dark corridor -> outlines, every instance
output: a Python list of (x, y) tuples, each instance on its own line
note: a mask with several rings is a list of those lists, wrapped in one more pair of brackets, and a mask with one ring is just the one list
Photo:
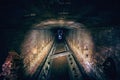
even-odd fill
[(120, 80), (120, 23), (120, 4), (118, 0), (89, 0), (91, 1), (85, 0), (18, 0), (0, 0), (0, 37), (1, 35), (0, 42), (0, 80)]

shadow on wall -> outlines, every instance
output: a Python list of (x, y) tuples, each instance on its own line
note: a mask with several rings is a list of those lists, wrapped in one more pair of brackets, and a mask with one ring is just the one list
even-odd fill
[[(99, 69), (103, 71), (105, 75), (108, 80), (111, 80), (108, 78), (111, 78), (113, 80), (118, 80), (120, 79), (119, 75), (120, 77), (120, 69), (119, 67), (120, 61), (119, 57), (120, 59), (120, 53), (119, 55), (120, 51), (120, 41), (119, 32), (120, 28), (112, 26), (113, 27), (104, 27), (96, 29), (96, 28), (91, 30), (93, 37), (94, 41), (96, 46), (95, 45), (96, 51), (96, 55), (95, 53), (94, 58), (96, 61), (97, 67), (99, 67)], [(112, 68), (111, 70), (107, 70), (112, 73), (109, 73), (104, 70), (103, 69), (103, 67), (105, 66), (105, 64), (108, 69)], [(112, 66), (110, 65), (109, 64), (110, 63), (112, 63)], [(113, 76), (109, 76), (112, 75), (113, 72), (114, 74)], [(102, 65), (104, 64), (104, 66)], [(107, 63), (108, 61), (108, 64)], [(113, 69), (115, 70), (112, 70)]]
[(116, 66), (114, 60), (112, 58), (108, 57), (103, 64), (103, 70), (106, 76), (107, 80), (116, 80), (117, 75)]

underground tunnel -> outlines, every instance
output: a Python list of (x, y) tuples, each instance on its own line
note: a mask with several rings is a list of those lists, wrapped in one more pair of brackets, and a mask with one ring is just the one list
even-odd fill
[[(111, 48), (105, 49), (97, 49), (101, 51), (97, 51), (96, 47), (96, 44), (93, 38), (92, 32), (83, 25), (83, 24), (72, 21), (62, 20), (47, 20), (34, 25), (34, 26), (30, 28), (30, 30), (26, 32), (24, 38), (21, 43), (20, 50), (20, 54), (14, 51), (10, 51), (9, 54), (6, 59), (4, 64), (2, 65), (3, 69), (2, 68), (3, 72), (1, 75), (5, 75), (8, 77), (5, 79), (9, 78), (17, 80), (18, 78), (24, 80), (22, 79), (29, 80), (27, 79), (34, 80), (84, 80), (117, 80), (117, 71), (120, 68), (115, 65), (118, 64), (115, 60), (112, 54), (113, 53)], [(21, 74), (15, 73), (18, 71), (23, 74)], [(19, 77), (13, 77), (10, 75), (17, 76)], [(8, 67), (4, 66), (6, 65), (10, 65)], [(8, 69), (11, 68), (10, 70)]]
[(110, 1), (106, 1), (100, 0), (96, 1), (92, 0), (92, 1), (82, 0), (79, 1), (75, 0), (50, 0), (52, 1), (46, 0), (36, 0), (38, 1), (30, 0), (22, 0), (18, 1), (12, 0), (10, 1), (6, 0), (4, 1), (2, 0), (2, 5), (0, 5), (0, 11), (1, 9), (0, 18), (0, 37), (1, 35), (0, 42), (0, 80), (120, 80), (120, 35), (119, 21), (120, 17), (119, 14), (118, 3), (114, 3)]

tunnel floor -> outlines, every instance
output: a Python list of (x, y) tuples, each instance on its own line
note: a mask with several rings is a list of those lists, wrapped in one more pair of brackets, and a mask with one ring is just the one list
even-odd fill
[(82, 76), (77, 64), (76, 63), (72, 55), (72, 51), (71, 53), (70, 50), (68, 48), (67, 44), (64, 42), (56, 42), (50, 51), (51, 53), (50, 52), (48, 56), (50, 56), (45, 59), (47, 59), (44, 64), (42, 68), (43, 69), (38, 70), (37, 69), (38, 73), (36, 71), (35, 75), (39, 75), (34, 78), (35, 79), (36, 77), (36, 80), (83, 80)]
[[(66, 56), (59, 56), (61, 57), (54, 58), (52, 64), (51, 72), (50, 79), (48, 80), (70, 80), (69, 77), (70, 79), (69, 72), (69, 67)], [(56, 45), (56, 49), (54, 55), (59, 54), (65, 51), (65, 44), (63, 43), (57, 43)]]
[(48, 80), (70, 80), (69, 77), (69, 73), (67, 60), (65, 56), (61, 56), (63, 57), (60, 57), (53, 59), (53, 64), (52, 65), (50, 79)]

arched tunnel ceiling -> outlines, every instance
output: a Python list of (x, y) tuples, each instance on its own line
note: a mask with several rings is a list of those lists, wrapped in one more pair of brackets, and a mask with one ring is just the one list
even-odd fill
[(41, 23), (34, 25), (32, 29), (52, 29), (58, 27), (56, 28), (60, 28), (73, 29), (80, 29), (84, 28), (83, 24), (72, 21), (62, 20), (63, 19), (59, 20), (50, 20), (42, 21)]

